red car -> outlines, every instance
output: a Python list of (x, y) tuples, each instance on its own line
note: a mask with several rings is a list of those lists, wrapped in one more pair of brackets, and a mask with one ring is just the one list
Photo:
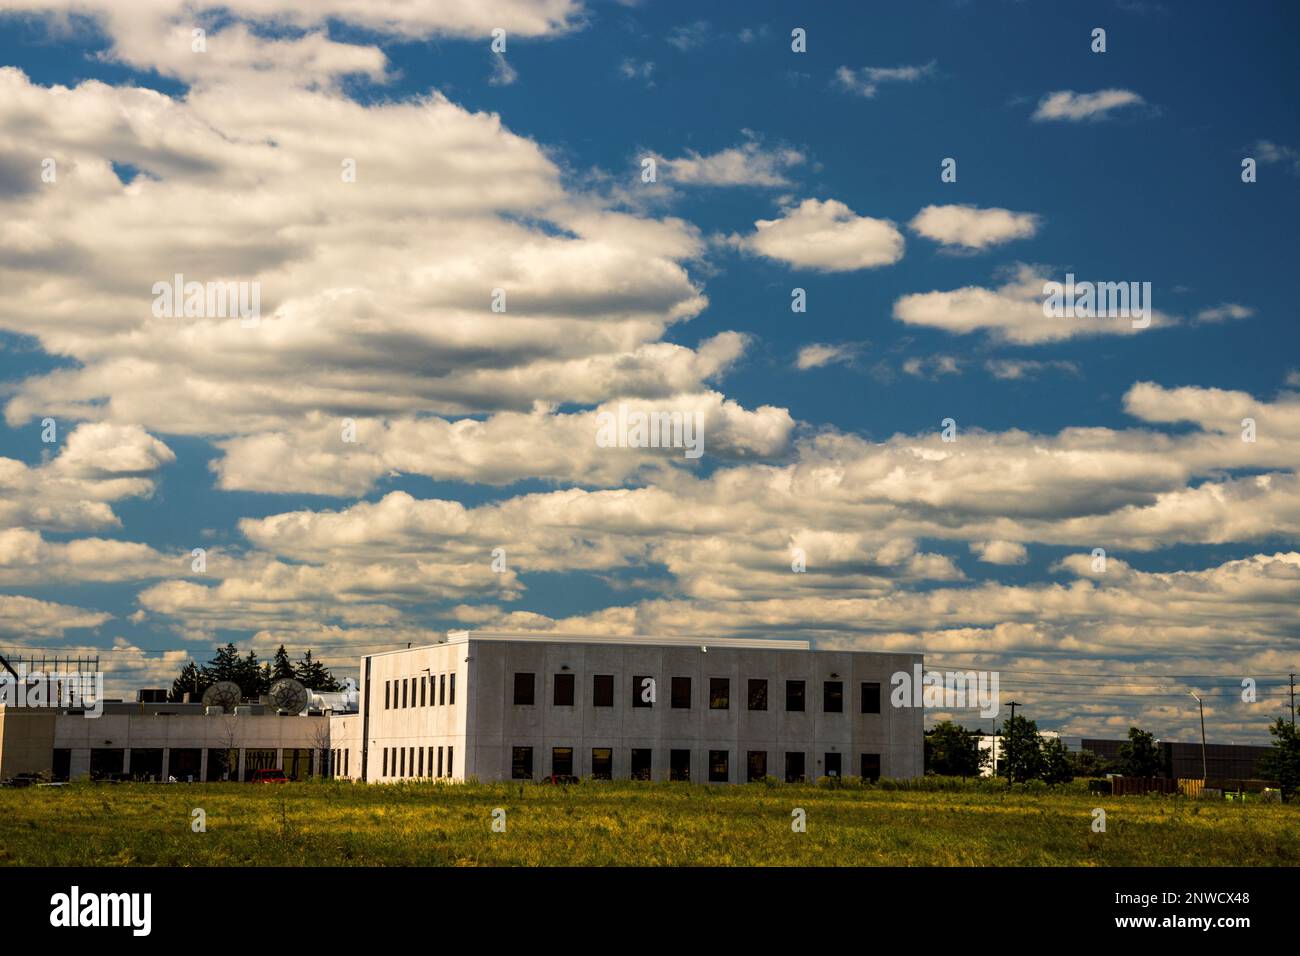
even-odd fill
[(264, 768), (255, 770), (250, 782), (257, 783), (288, 783), (289, 781), (287, 777), (281, 769)]

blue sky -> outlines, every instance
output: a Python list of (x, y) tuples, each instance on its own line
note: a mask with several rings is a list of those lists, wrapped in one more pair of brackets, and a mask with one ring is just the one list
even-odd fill
[[(1219, 737), (1260, 738), (1300, 635), (1295, 465), (1300, 447), (1300, 365), (1289, 281), (1300, 192), (1294, 41), (1300, 16), (1291, 4), (750, 4), (489, 2), (461, 18), (424, 3), (396, 15), (381, 1), (326, 19), (291, 11), (269, 20), (239, 2), (192, 20), (171, 2), (128, 24), (105, 4), (67, 25), (53, 0), (0, 2), (0, 64), (11, 68), (0, 195), (9, 225), (0, 268), (15, 297), (0, 309), (1, 457), (23, 465), (0, 523), (0, 648), (103, 649), (124, 685), (162, 678), (219, 642), (315, 649), (345, 673), (359, 654), (460, 626), (782, 634), (866, 649), (923, 649), (933, 663), (995, 668), (1050, 728), (1117, 735), (1133, 720), (1173, 736), (1190, 733), (1189, 688), (1217, 694)], [(1158, 322), (1135, 334), (1115, 334), (1123, 319), (1080, 319), (1047, 339), (1030, 314), (1017, 337), (988, 316), (1025, 306), (1009, 283), (1064, 278), (1150, 283)], [(571, 445), (597, 407), (618, 400), (705, 409), (709, 453), (696, 465), (655, 453), (633, 462)], [(243, 339), (218, 317), (163, 328), (148, 320), (149, 285), (175, 273), (263, 283), (265, 326)], [(795, 254), (769, 254), (757, 222), (791, 228), (834, 209), (844, 213), (823, 240), (850, 256), (862, 246), (847, 220), (902, 245), (851, 268), (804, 235)], [(419, 285), (428, 274), (439, 288), (520, 288), (518, 328)], [(362, 421), (364, 465), (326, 438), (351, 408)], [(371, 201), (316, 172), (355, 152)], [(1112, 696), (1084, 692), (1068, 674), (1113, 674)], [(1098, 546), (1122, 563), (1099, 577), (1079, 563)], [(1245, 677), (1268, 687), (1269, 705), (1235, 700)], [(1258, 443), (1235, 441), (1243, 408), (1261, 423)], [(211, 573), (188, 574), (193, 547), (214, 551)], [(979, 241), (956, 242), (961, 209), (982, 229)], [(432, 514), (440, 500), (473, 508), (463, 522)], [(507, 577), (488, 569), (494, 542), (512, 555)], [(1073, 118), (1043, 115), (1054, 93), (1077, 107)], [(492, 24), (507, 29), (505, 61), (489, 49)], [(208, 31), (202, 55), (183, 47), (194, 24)], [(34, 180), (46, 156), (59, 160), (58, 182)], [(924, 235), (914, 219), (936, 206), (941, 225)], [(60, 443), (40, 441), (45, 414), (59, 422)], [(658, 159), (658, 183), (640, 181), (644, 157)], [(939, 442), (941, 420), (957, 420), (958, 442)], [(788, 570), (794, 547), (807, 553), (805, 576)], [(1257, 159), (1257, 182), (1241, 181), (1242, 158)], [(86, 501), (110, 508), (114, 519), (86, 518)], [(807, 53), (791, 51), (791, 29), (806, 30)], [(940, 181), (943, 158), (956, 159), (957, 182)], [(1001, 232), (997, 212), (1018, 217), (1019, 233)], [(806, 290), (807, 312), (790, 311), (793, 288)], [(995, 304), (976, 316), (965, 288)], [(1093, 28), (1106, 29), (1106, 52), (1090, 50)]]

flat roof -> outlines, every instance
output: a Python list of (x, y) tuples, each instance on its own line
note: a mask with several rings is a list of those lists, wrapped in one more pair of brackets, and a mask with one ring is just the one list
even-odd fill
[(742, 649), (766, 649), (807, 651), (812, 649), (809, 640), (769, 638), (583, 634), (550, 632), (460, 630), (448, 632), (446, 643), (457, 644), (475, 641), (609, 645), (630, 645), (688, 647), (712, 647)]

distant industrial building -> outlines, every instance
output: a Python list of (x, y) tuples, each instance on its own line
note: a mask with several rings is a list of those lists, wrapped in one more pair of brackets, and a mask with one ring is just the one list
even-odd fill
[[(1225, 744), (1207, 744), (1205, 748), (1205, 776), (1209, 781), (1260, 779), (1258, 764), (1263, 756), (1274, 749), (1268, 746)], [(1202, 748), (1200, 742), (1188, 743), (1158, 740), (1157, 745), (1161, 758), (1162, 775), (1172, 779), (1200, 779), (1202, 775)], [(1105, 761), (1115, 763), (1120, 760), (1119, 748), (1128, 742), (1122, 739), (1104, 739), (1082, 738), (1082, 749), (1090, 751)]]
[(459, 631), (438, 644), (367, 656), (361, 662), (359, 713), (330, 718), (334, 774), (372, 783), (432, 777), (492, 780), (584, 777), (733, 783), (765, 778), (804, 780), (823, 776), (914, 777), (923, 774), (923, 710), (889, 707), (890, 677), (921, 663), (921, 655), (812, 650), (806, 641), (729, 638), (720, 639), (538, 635)]

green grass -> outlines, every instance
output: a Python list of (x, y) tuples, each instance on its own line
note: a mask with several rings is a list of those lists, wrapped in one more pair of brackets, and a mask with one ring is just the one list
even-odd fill
[[(685, 784), (591, 783), (569, 786), (486, 784), (353, 785), (337, 781), (302, 784), (94, 785), (0, 790), (0, 865), (234, 865), (914, 865), (1084, 865), (1297, 865), (1300, 859), (1300, 806), (1258, 803), (1236, 804), (1154, 796), (1121, 798), (1090, 796), (1078, 785), (1051, 792), (1006, 792), (993, 786), (932, 789), (880, 787), (829, 789), (812, 785), (701, 786)], [(1093, 807), (1107, 810), (1107, 833), (1092, 832)], [(807, 833), (792, 832), (792, 809), (807, 811)], [(206, 810), (206, 833), (191, 832), (192, 809)], [(492, 811), (506, 810), (506, 833), (492, 833)]]

